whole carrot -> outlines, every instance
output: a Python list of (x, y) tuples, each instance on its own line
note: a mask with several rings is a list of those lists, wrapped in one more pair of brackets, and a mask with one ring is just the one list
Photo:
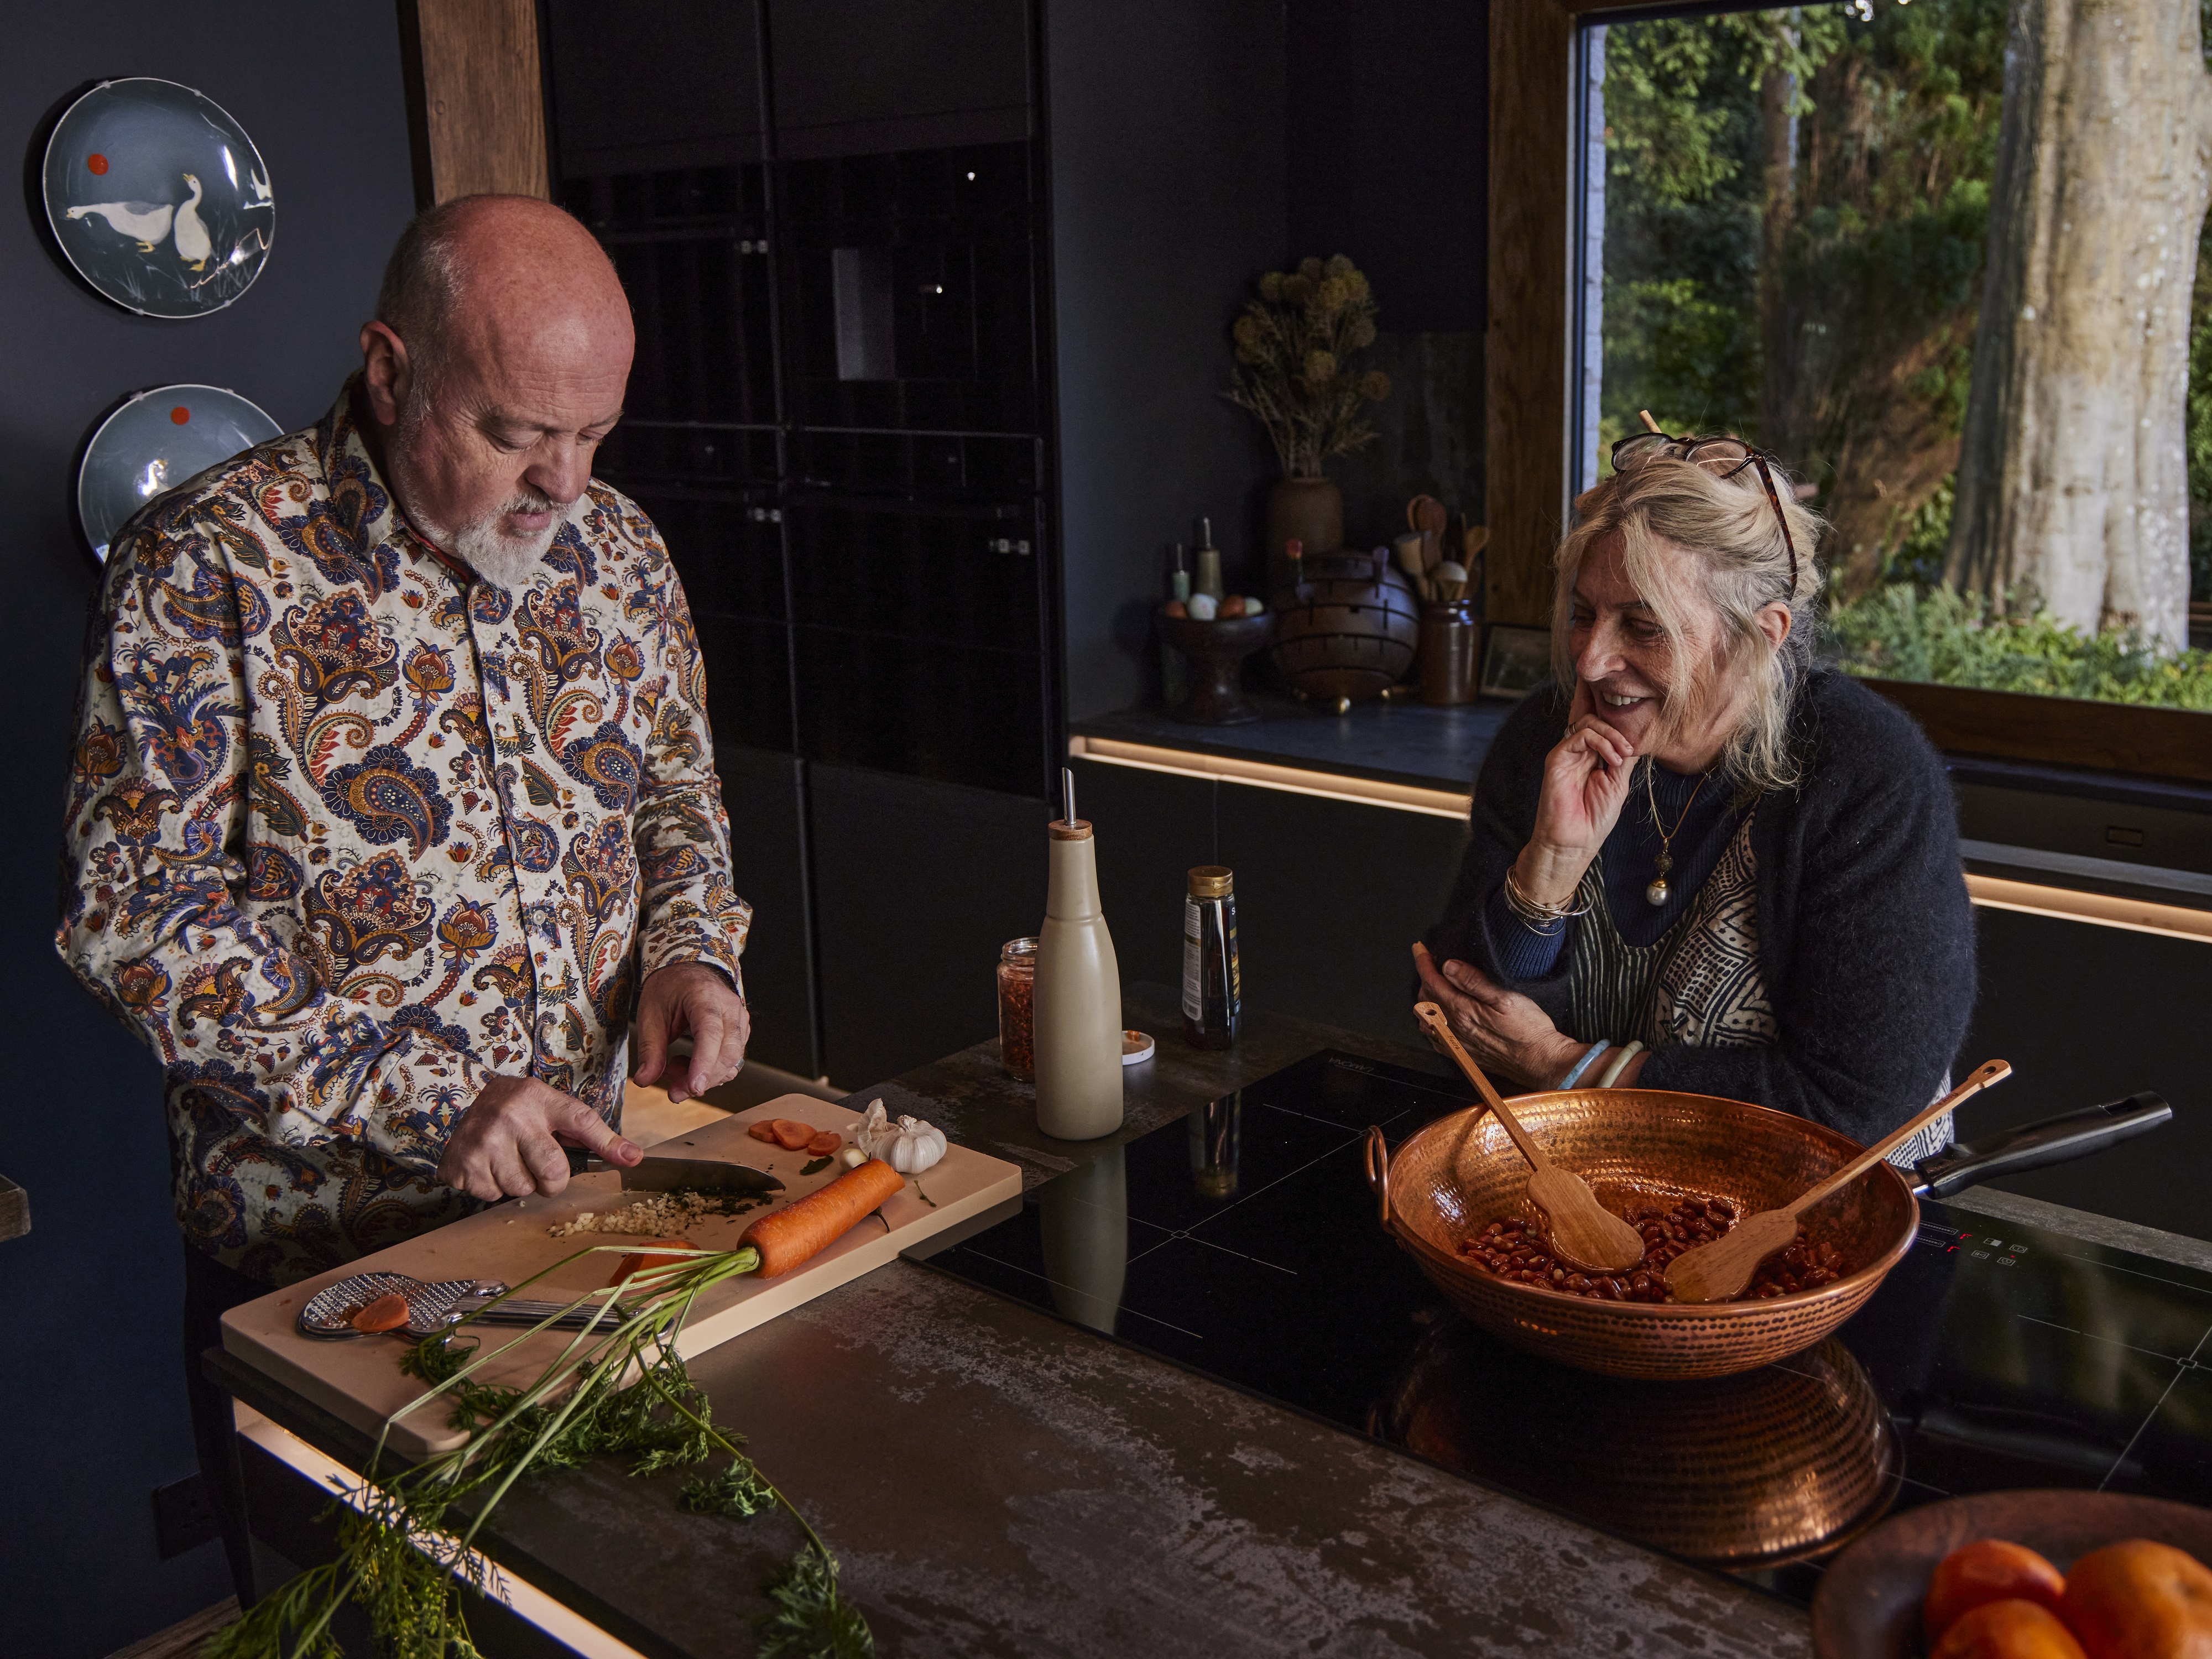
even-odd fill
[(812, 1194), (753, 1222), (742, 1235), (740, 1245), (753, 1245), (760, 1253), (759, 1275), (775, 1277), (810, 1260), (902, 1189), (904, 1179), (880, 1159), (870, 1159)]

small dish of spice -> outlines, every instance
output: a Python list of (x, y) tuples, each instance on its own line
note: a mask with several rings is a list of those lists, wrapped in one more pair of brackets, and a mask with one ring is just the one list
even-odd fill
[(1038, 939), (1031, 936), (1008, 941), (1002, 948), (997, 970), (999, 1025), (1002, 1063), (1010, 1075), (1020, 1081), (1034, 1082), (1035, 1073), (1033, 1012)]

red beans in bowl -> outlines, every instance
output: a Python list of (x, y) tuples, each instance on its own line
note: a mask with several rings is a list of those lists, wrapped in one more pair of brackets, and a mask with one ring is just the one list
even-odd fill
[[(1658, 1303), (1671, 1300), (1665, 1277), (1666, 1266), (1683, 1252), (1724, 1235), (1736, 1218), (1735, 1207), (1725, 1200), (1685, 1198), (1668, 1207), (1642, 1206), (1626, 1216), (1644, 1238), (1644, 1255), (1635, 1267), (1613, 1274), (1589, 1273), (1553, 1259), (1540, 1228), (1516, 1218), (1492, 1222), (1481, 1233), (1461, 1242), (1461, 1253), (1477, 1266), (1504, 1279), (1593, 1299)], [(1803, 1228), (1790, 1246), (1762, 1261), (1741, 1300), (1768, 1298), (1832, 1283), (1849, 1271), (1833, 1243), (1811, 1228)]]

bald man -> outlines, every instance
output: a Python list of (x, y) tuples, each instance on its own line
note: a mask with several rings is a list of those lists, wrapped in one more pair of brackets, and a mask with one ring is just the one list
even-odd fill
[[(450, 1221), (487, 1200), (563, 1188), (572, 1147), (626, 1165), (641, 1155), (618, 1132), (628, 1031), (635, 1022), (640, 1078), (684, 1100), (736, 1074), (748, 1031), (738, 963), (750, 911), (735, 894), (697, 647), (683, 592), (656, 531), (632, 502), (590, 477), (592, 453), (620, 416), (634, 343), (628, 301), (601, 248), (568, 215), (535, 199), (479, 196), (433, 209), (403, 234), (361, 340), (363, 364), (318, 426), (250, 450), (150, 503), (113, 542), (88, 648), (69, 800), (61, 955), (86, 986), (156, 1051), (165, 1069), (177, 1212), (187, 1247), (187, 1350), (204, 1468), (221, 1474), (228, 1415), (196, 1368), (225, 1308)], [(689, 1060), (667, 1060), (676, 1036), (692, 1039)]]

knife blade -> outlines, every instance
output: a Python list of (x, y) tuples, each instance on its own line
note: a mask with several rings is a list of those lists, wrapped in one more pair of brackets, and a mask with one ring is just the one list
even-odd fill
[(661, 1192), (694, 1191), (712, 1195), (762, 1197), (785, 1190), (784, 1182), (763, 1170), (726, 1160), (647, 1156), (640, 1164), (622, 1170), (622, 1188), (626, 1191)]

